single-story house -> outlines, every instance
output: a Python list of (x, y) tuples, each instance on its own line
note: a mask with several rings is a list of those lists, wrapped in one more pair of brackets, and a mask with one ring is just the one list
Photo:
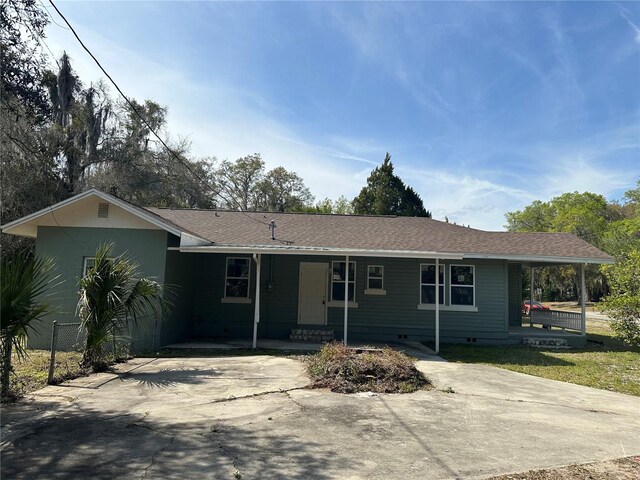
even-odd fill
[[(50, 316), (50, 321), (74, 321), (78, 281), (101, 243), (113, 242), (118, 254), (125, 252), (139, 263), (141, 274), (179, 288), (170, 317), (133, 333), (135, 350), (155, 348), (190, 338), (246, 338), (259, 345), (261, 339), (287, 339), (293, 334), (331, 333), (341, 340), (376, 341), (412, 340), (433, 342), (438, 350), (440, 342), (473, 342), (489, 344), (521, 343), (524, 337), (549, 334), (549, 329), (523, 327), (521, 314), (523, 269), (551, 265), (580, 265), (584, 283), (584, 264), (613, 263), (613, 258), (573, 234), (490, 232), (419, 217), (250, 212), (191, 209), (142, 208), (105, 193), (92, 189), (1, 227), (4, 233), (36, 238), (36, 253), (54, 258), (64, 283), (57, 297), (59, 312)], [(570, 339), (570, 344), (581, 345), (586, 341), (584, 304), (582, 314), (548, 316), (535, 322), (564, 328), (553, 333)], [(50, 325), (28, 340), (31, 347), (49, 348)]]

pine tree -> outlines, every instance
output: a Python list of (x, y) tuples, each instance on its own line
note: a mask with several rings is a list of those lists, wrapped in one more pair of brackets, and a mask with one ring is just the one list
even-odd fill
[(367, 184), (353, 201), (354, 214), (361, 214), (388, 215), (431, 217), (431, 213), (425, 209), (421, 198), (411, 187), (407, 187), (404, 183), (394, 172), (394, 168), (391, 159), (391, 155), (387, 153), (382, 164), (373, 170), (367, 180)]

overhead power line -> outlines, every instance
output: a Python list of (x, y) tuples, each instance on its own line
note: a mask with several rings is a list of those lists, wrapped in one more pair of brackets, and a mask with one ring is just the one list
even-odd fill
[(61, 12), (52, 0), (48, 1), (67, 25), (84, 50), (86, 51), (98, 66), (103, 73), (110, 81), (135, 114), (137, 115), (149, 130), (172, 156), (186, 167), (192, 174), (196, 178), (208, 188), (212, 190), (212, 187), (172, 150), (156, 132), (143, 115), (139, 111), (136, 107), (123, 92), (115, 81), (89, 49), (84, 43), (68, 20), (66, 18)]
[(59, 27), (65, 30), (69, 30), (69, 28), (62, 25), (57, 22), (51, 14), (48, 7), (41, 1), (43, 0), (39, 0), (39, 2), (46, 11), (48, 15), (52, 22), (53, 23)]
[(241, 212), (251, 219), (257, 222), (266, 225), (270, 224), (261, 221), (246, 213), (235, 199), (231, 198), (231, 202), (212, 187), (208, 181), (200, 176), (192, 167), (175, 153), (152, 127), (147, 120), (139, 111), (134, 104), (123, 92), (119, 86), (94, 55), (82, 40), (71, 24), (52, 0), (48, 1), (68, 27), (82, 47), (89, 55), (112, 84), (120, 95), (149, 130), (169, 153), (181, 164), (202, 184), (208, 188), (210, 192), (219, 197), (227, 203), (235, 203), (239, 208)]

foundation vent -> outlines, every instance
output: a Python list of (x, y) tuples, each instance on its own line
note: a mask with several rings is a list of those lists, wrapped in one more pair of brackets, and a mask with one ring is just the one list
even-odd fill
[(108, 218), (109, 214), (109, 203), (99, 203), (98, 206), (98, 215), (97, 213), (98, 218)]

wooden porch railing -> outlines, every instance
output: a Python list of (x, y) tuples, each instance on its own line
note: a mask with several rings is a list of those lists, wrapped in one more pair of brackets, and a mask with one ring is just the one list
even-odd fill
[(541, 324), (545, 326), (552, 326), (567, 329), (581, 331), (582, 329), (582, 315), (578, 312), (572, 312), (553, 310), (531, 310), (530, 321), (531, 324)]

